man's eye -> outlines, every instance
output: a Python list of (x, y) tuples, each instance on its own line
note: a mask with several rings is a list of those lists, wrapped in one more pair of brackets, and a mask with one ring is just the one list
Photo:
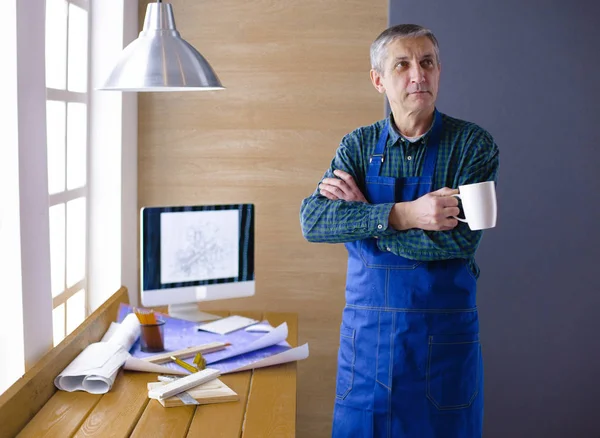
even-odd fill
[(397, 63), (396, 66), (397, 69), (400, 68), (402, 69), (407, 67), (408, 66), (408, 62), (406, 61), (401, 61)]
[(426, 59), (421, 62), (421, 65), (425, 67), (429, 67), (433, 66), (433, 61), (430, 59)]

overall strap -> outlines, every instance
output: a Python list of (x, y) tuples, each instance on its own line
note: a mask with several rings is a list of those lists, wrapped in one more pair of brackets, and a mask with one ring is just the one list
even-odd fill
[[(429, 136), (423, 168), (422, 177), (433, 177), (437, 160), (439, 146), (442, 130), (442, 118), (437, 108), (434, 112), (434, 122)], [(369, 158), (369, 164), (367, 176), (371, 177), (375, 177), (379, 176), (382, 164), (384, 160), (384, 154), (389, 132), (389, 121), (386, 121), (385, 125), (379, 138), (373, 154)]]
[(386, 121), (385, 125), (379, 138), (373, 154), (369, 158), (369, 165), (367, 173), (367, 176), (371, 177), (375, 177), (379, 176), (382, 164), (384, 160), (384, 153), (387, 141), (389, 130), (389, 121)]

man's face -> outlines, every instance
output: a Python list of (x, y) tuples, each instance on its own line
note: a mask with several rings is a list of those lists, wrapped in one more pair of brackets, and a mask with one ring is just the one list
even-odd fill
[(371, 69), (371, 78), (374, 86), (381, 93), (385, 93), (389, 101), (394, 114), (399, 115), (415, 114), (433, 111), (438, 92), (440, 73), (440, 65), (437, 61), (433, 44), (429, 38), (425, 37), (396, 39), (387, 45), (387, 58), (384, 63), (383, 74)]

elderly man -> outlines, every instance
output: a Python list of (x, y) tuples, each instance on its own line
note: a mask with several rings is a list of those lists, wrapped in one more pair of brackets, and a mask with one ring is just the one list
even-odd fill
[(482, 436), (483, 404), (483, 373), (476, 298), (476, 282), (479, 272), (474, 256), (483, 234), (454, 219), (460, 212), (455, 194), (459, 185), (496, 180), (498, 168), (498, 149), (489, 133), (477, 125), (442, 114), (435, 107), (441, 68), (438, 43), (432, 32), (418, 25), (405, 24), (391, 27), (380, 34), (371, 46), (371, 80), (377, 91), (386, 95), (391, 107), (390, 116), (369, 126), (359, 128), (344, 137), (329, 168), (314, 194), (302, 201), (301, 222), (304, 237), (311, 242), (345, 243), (348, 251), (346, 302), (341, 323), (333, 430), (333, 437), (473, 438)]

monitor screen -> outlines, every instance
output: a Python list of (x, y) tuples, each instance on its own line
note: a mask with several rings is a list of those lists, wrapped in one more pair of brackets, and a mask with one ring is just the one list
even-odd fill
[(150, 306), (183, 304), (201, 301), (249, 296), (254, 294), (254, 206), (250, 204), (232, 204), (228, 205), (209, 205), (146, 207), (142, 208), (140, 217), (141, 225), (140, 247), (141, 261), (141, 297), (143, 305)]

